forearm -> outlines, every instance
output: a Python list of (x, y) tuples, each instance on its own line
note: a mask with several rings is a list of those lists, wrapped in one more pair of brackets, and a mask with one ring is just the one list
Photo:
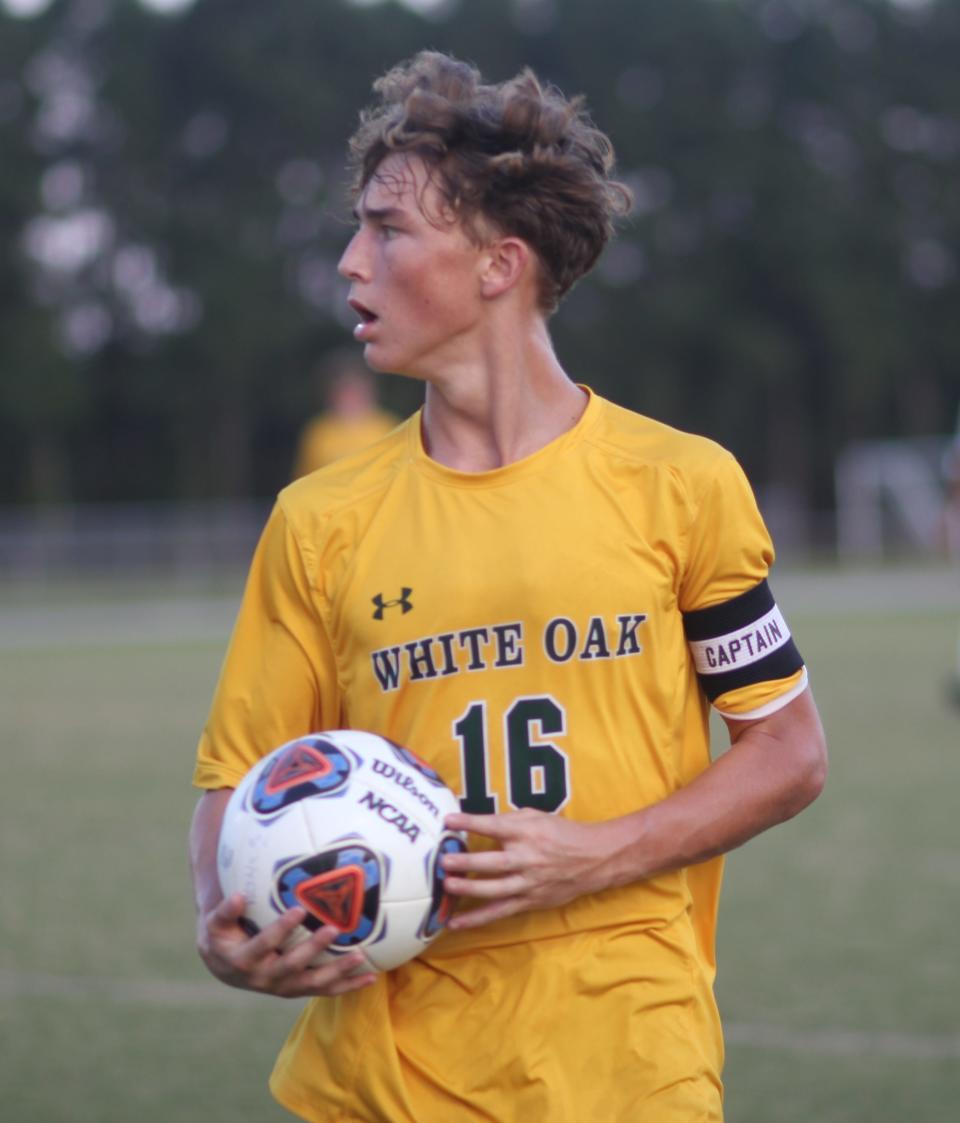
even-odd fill
[(734, 741), (731, 748), (691, 783), (657, 804), (604, 825), (608, 831), (609, 858), (601, 875), (609, 885), (624, 884), (703, 861), (733, 849), (802, 811), (821, 791), (826, 773), (826, 752), (822, 729), (809, 693), (792, 703), (789, 721), (756, 722), (739, 731), (733, 723)]
[(732, 748), (690, 783), (659, 802), (618, 819), (587, 823), (529, 809), (498, 815), (456, 813), (446, 817), (446, 825), (493, 841), (497, 847), (444, 855), (447, 892), (483, 902), (451, 919), (451, 928), (474, 928), (526, 910), (561, 906), (579, 896), (646, 880), (664, 872), (696, 864), (739, 846), (757, 834), (798, 813), (821, 792), (826, 772), (826, 744), (812, 694), (807, 690), (776, 713), (760, 721), (729, 721)]
[(190, 831), (189, 847), (195, 899), (198, 914), (202, 916), (213, 910), (223, 897), (217, 870), (217, 853), (220, 829), (227, 803), (234, 789), (224, 788), (206, 792), (201, 796), (194, 813)]

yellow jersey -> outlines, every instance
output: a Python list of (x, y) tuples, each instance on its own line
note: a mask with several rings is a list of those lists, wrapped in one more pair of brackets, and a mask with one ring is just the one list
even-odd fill
[[(664, 799), (709, 766), (708, 699), (724, 713), (746, 718), (771, 712), (805, 689), (806, 672), (765, 579), (774, 554), (749, 486), (734, 458), (714, 443), (642, 417), (593, 395), (575, 427), (524, 460), (482, 474), (457, 472), (429, 459), (422, 445), (419, 414), (372, 447), (291, 485), (281, 493), (257, 550), (197, 760), (194, 782), (202, 788), (232, 787), (263, 754), (305, 732), (341, 728), (371, 729), (411, 748), (440, 772), (468, 812), (483, 813), (530, 807), (584, 821), (611, 819)], [(421, 957), (355, 994), (309, 1002), (280, 1055), (271, 1083), (275, 1094), (289, 1109), (316, 1123), (462, 1123), (540, 1119), (556, 1123), (681, 1123), (721, 1119), (722, 1038), (712, 992), (716, 914), (722, 863), (719, 859), (476, 929), (445, 934)]]

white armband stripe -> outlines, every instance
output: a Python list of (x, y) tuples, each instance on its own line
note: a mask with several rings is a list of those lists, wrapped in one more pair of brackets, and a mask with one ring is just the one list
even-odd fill
[(791, 638), (791, 633), (778, 607), (774, 605), (767, 613), (749, 625), (723, 635), (703, 640), (688, 640), (698, 675), (724, 674), (744, 668), (765, 658), (789, 642)]
[(722, 717), (740, 721), (761, 719), (777, 712), (803, 693), (809, 686), (808, 672), (804, 667), (799, 681), (789, 690), (766, 703), (752, 710), (741, 713), (730, 712), (717, 708), (716, 712)]

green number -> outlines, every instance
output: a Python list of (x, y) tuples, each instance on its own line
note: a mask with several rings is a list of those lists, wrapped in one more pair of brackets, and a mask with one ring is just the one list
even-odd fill
[(557, 811), (568, 799), (567, 757), (555, 744), (535, 742), (534, 737), (565, 734), (565, 716), (561, 707), (549, 696), (517, 699), (505, 715), (505, 730), (508, 749), (508, 776), (511, 802), (516, 808), (529, 807), (548, 812)]
[[(504, 716), (504, 731), (510, 804), (515, 808), (529, 807), (548, 812), (555, 812), (566, 803), (569, 796), (568, 763), (566, 754), (554, 744), (539, 738), (565, 734), (565, 714), (563, 708), (550, 696), (517, 698)], [(485, 702), (473, 703), (454, 725), (454, 731), (460, 742), (465, 793), (460, 802), (463, 811), (476, 814), (496, 813), (498, 809), (497, 797), (489, 791), (488, 737)]]
[(486, 723), (486, 703), (473, 703), (461, 718), (454, 725), (454, 730), (461, 743), (462, 771), (465, 794), (460, 800), (461, 811), (472, 814), (492, 814), (498, 811), (496, 796), (489, 794)]

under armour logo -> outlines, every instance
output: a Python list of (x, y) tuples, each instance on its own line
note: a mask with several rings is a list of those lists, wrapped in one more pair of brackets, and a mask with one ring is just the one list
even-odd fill
[(375, 607), (373, 618), (377, 620), (382, 620), (386, 609), (394, 607), (400, 607), (403, 614), (409, 612), (413, 607), (410, 597), (412, 593), (412, 588), (402, 587), (400, 597), (386, 601), (380, 592), (371, 599)]

